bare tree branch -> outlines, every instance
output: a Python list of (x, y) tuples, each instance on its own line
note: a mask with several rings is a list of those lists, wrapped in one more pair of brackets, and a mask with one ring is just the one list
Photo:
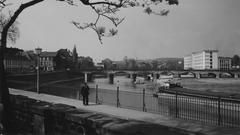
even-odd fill
[(40, 2), (45, 1), (43, 0), (33, 0), (28, 2), (24, 4), (23, 4), (15, 11), (13, 15), (7, 23), (3, 28), (1, 35), (1, 46), (6, 47), (7, 37), (6, 37), (9, 29), (16, 20), (17, 18), (23, 10), (27, 8)]
[[(144, 8), (144, 12), (150, 15), (151, 14), (163, 16), (167, 16), (169, 12), (170, 11), (166, 9), (162, 9), (159, 11), (155, 10), (153, 7), (158, 5), (161, 3), (169, 5), (175, 4), (177, 5), (178, 4), (178, 0), (143, 0), (139, 1), (135, 0), (116, 0), (115, 2), (107, 0), (102, 0), (95, 2), (91, 2), (88, 0), (79, 0), (85, 5), (89, 5), (94, 10), (97, 15), (96, 20), (92, 23), (86, 23), (82, 25), (79, 23), (73, 21), (72, 23), (78, 28), (83, 30), (87, 28), (90, 28), (94, 30), (98, 36), (100, 43), (102, 43), (102, 36), (107, 37), (114, 36), (116, 35), (118, 31), (114, 29), (111, 29), (108, 31), (105, 30), (105, 27), (101, 26), (98, 26), (98, 21), (99, 23), (100, 18), (104, 18), (110, 21), (116, 28), (120, 24), (126, 19), (124, 18), (116, 17), (117, 15), (117, 11), (121, 8), (140, 6)], [(73, 3), (73, 0), (68, 0), (66, 1), (72, 1), (69, 3)], [(102, 33), (103, 31), (103, 27), (104, 29), (104, 33)]]
[(6, 0), (0, 0), (0, 11), (7, 5), (5, 4)]
[[(17, 26), (18, 22), (16, 20), (13, 25), (9, 28), (7, 35), (7, 40), (13, 43), (15, 43), (17, 39), (20, 35), (19, 32), (20, 34), (19, 30)], [(9, 20), (5, 17), (5, 15), (0, 13), (0, 31), (2, 31), (3, 28)], [(10, 11), (9, 14), (11, 14)], [(1, 32), (0, 34), (1, 37)]]

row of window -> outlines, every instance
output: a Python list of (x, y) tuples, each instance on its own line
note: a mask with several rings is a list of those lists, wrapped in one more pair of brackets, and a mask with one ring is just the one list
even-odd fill
[(23, 67), (28, 66), (34, 64), (34, 62), (30, 61), (25, 61), (11, 60), (4, 60), (4, 63), (5, 67), (21, 67), (25, 66)]
[(53, 62), (48, 61), (50, 62), (46, 61), (44, 62), (40, 62), (40, 65), (42, 66), (46, 65), (44, 66), (53, 66)]
[(50, 61), (54, 60), (53, 59), (52, 57), (41, 57), (40, 60), (45, 61), (45, 60)]

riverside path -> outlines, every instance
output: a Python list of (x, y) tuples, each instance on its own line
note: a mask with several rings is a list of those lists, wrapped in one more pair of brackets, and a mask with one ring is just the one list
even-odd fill
[(188, 121), (170, 118), (162, 115), (154, 114), (127, 109), (114, 107), (105, 105), (97, 105), (91, 102), (89, 106), (83, 106), (82, 101), (79, 100), (60, 97), (46, 94), (38, 94), (34, 92), (25, 91), (21, 90), (13, 89), (10, 88), (10, 94), (15, 95), (21, 95), (26, 96), (33, 99), (44, 101), (52, 103), (59, 103), (74, 106), (78, 108), (99, 113), (107, 114), (115, 117), (119, 117), (125, 119), (131, 120), (131, 119), (143, 121), (156, 124), (163, 125), (168, 127), (172, 130), (186, 131), (190, 134), (194, 134), (213, 135), (236, 135), (240, 134), (240, 129), (238, 128), (226, 128), (215, 126), (208, 126)]

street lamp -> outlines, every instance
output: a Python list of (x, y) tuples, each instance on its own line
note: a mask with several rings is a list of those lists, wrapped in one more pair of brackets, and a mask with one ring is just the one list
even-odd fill
[(35, 51), (37, 55), (37, 68), (36, 66), (37, 72), (37, 92), (39, 95), (39, 82), (40, 84), (39, 79), (39, 65), (40, 55), (42, 51), (42, 49), (38, 47), (38, 48), (35, 49)]

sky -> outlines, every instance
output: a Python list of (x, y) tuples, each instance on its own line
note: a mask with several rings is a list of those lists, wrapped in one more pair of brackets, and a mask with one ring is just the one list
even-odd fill
[[(138, 8), (124, 9), (119, 12), (119, 16), (126, 17), (124, 21), (118, 28), (118, 32), (117, 36), (109, 38), (103, 38), (103, 44), (100, 43), (95, 32), (91, 29), (85, 30), (79, 30), (70, 22), (74, 20), (83, 23), (93, 21), (96, 17), (92, 9), (81, 4), (73, 7), (61, 2), (57, 2), (54, 0), (48, 0), (26, 9), (18, 18), (20, 32), (20, 37), (13, 46), (27, 50), (32, 50), (37, 47), (41, 47), (45, 51), (57, 51), (58, 49), (65, 48), (72, 50), (75, 44), (80, 56), (91, 56), (96, 62), (106, 58), (114, 60), (122, 60), (125, 55), (130, 58), (143, 59), (147, 59), (165, 57), (183, 57), (192, 52), (209, 49), (215, 49), (219, 50), (219, 55), (231, 57), (235, 54), (240, 55), (240, 0), (179, 0), (180, 4), (178, 6), (164, 7), (170, 9), (168, 16), (163, 16), (149, 15), (143, 12), (143, 8)], [(101, 24), (110, 28), (114, 26), (104, 19)]]

